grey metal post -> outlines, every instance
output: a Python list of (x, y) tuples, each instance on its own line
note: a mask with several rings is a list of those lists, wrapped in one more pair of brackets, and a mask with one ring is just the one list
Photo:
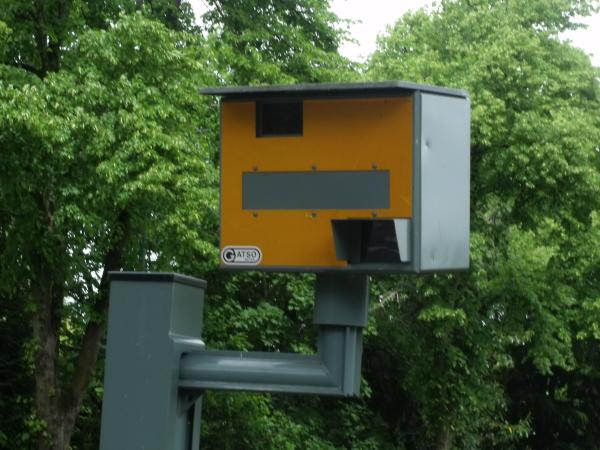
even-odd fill
[(179, 361), (183, 353), (201, 350), (205, 347), (201, 339), (204, 289), (207, 284), (202, 280), (169, 273), (114, 272), (110, 274), (111, 280), (106, 362), (100, 450), (197, 450), (199, 446), (201, 400), (198, 393), (191, 395), (178, 392)]
[(318, 355), (326, 362), (328, 369), (340, 382), (341, 391), (347, 396), (358, 396), (360, 392), (360, 384), (362, 360), (362, 331), (367, 326), (368, 320), (369, 280), (368, 275), (348, 273), (325, 273), (316, 275), (316, 297), (313, 322), (319, 325)]

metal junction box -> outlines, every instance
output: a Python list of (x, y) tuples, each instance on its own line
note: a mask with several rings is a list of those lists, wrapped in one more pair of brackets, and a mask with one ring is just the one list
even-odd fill
[(234, 87), (203, 89), (203, 94), (221, 96), (221, 265), (228, 268), (300, 271), (416, 272), (467, 269), (469, 264), (469, 239), (470, 109), (468, 97), (464, 91), (394, 81), (390, 82), (346, 84), (314, 84), (264, 87)]

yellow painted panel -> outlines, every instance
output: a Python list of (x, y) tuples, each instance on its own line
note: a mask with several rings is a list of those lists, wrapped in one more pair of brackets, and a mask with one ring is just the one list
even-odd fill
[[(222, 103), (221, 158), (221, 246), (255, 246), (260, 248), (263, 256), (260, 266), (287, 267), (344, 267), (346, 262), (336, 260), (331, 223), (331, 219), (368, 218), (408, 218), (412, 217), (412, 97), (398, 97), (394, 98), (304, 100), (303, 136), (285, 137), (256, 137), (255, 101), (226, 101)], [(315, 166), (317, 171), (389, 170), (390, 175), (390, 208), (377, 210), (269, 210), (251, 211), (242, 209), (242, 173), (247, 172), (285, 172), (312, 171)]]

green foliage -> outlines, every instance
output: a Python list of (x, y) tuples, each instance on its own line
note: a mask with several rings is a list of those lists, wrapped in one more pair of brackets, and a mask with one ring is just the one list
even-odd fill
[[(51, 268), (52, 285), (61, 287), (68, 301), (58, 304), (59, 324), (58, 392), (67, 390), (78, 365), (77, 354), (88, 324), (103, 320), (96, 307), (102, 294), (101, 276), (117, 247), (122, 256), (118, 266), (128, 269), (172, 270), (205, 277), (212, 286), (207, 301), (206, 340), (214, 347), (314, 352), (314, 330), (306, 330), (312, 310), (311, 277), (256, 274), (229, 275), (217, 272), (217, 109), (214, 101), (194, 94), (200, 86), (215, 84), (227, 57), (232, 64), (244, 58), (218, 50), (216, 28), (205, 41), (199, 34), (172, 32), (151, 18), (157, 18), (174, 30), (195, 31), (186, 18), (187, 5), (173, 21), (169, 19), (174, 2), (152, 2), (133, 15), (139, 2), (57, 2), (36, 11), (48, 21), (49, 43), (60, 42), (60, 53), (45, 61), (49, 47), (39, 48), (29, 31), (38, 26), (28, 1), (7, 4), (0, 17), (25, 32), (14, 34), (2, 23), (4, 65), (0, 66), (1, 209), (2, 292), (12, 292), (12, 286), (36, 285), (40, 278), (40, 261)], [(204, 427), (205, 446), (239, 448), (242, 441), (258, 448), (330, 448), (374, 442), (367, 429), (355, 423), (367, 423), (372, 414), (362, 406), (335, 404), (354, 431), (329, 436), (329, 427), (319, 425), (319, 436), (314, 434), (323, 412), (318, 399), (312, 399), (306, 407), (291, 400), (260, 396), (216, 395), (207, 397)], [(326, 8), (317, 5), (323, 16), (314, 22), (309, 10), (302, 12), (305, 22), (282, 28), (302, 51), (283, 63), (276, 49), (269, 64), (248, 62), (244, 74), (263, 81), (315, 80), (321, 77), (342, 77), (338, 70), (348, 71), (349, 63), (337, 54), (338, 33), (327, 20), (335, 20)], [(97, 447), (102, 371), (92, 377), (72, 443), (75, 449)], [(2, 421), (2, 436), (14, 436), (4, 444), (35, 447), (38, 436), (52, 430), (30, 410), (32, 392), (25, 389), (27, 400), (17, 425)], [(31, 340), (25, 347), (27, 363), (35, 374), (37, 343)], [(38, 310), (37, 301), (27, 294), (21, 300), (32, 312)], [(283, 17), (295, 9), (282, 3), (277, 6)], [(72, 5), (63, 21), (58, 5)], [(236, 13), (255, 14), (250, 5)], [(231, 428), (218, 426), (225, 421)]]
[[(246, 448), (332, 449), (337, 448), (386, 448), (387, 438), (384, 425), (375, 412), (368, 410), (364, 399), (352, 403), (316, 397), (277, 396), (216, 393), (210, 392), (204, 397), (202, 441), (205, 448), (225, 449)], [(311, 323), (314, 297), (313, 276), (301, 275), (258, 273), (241, 273), (208, 281), (211, 286), (205, 307), (204, 331), (208, 345), (214, 348), (315, 353), (316, 327), (306, 325)]]
[[(0, 421), (0, 449), (14, 448), (16, 443), (25, 448), (32, 446), (29, 434), (31, 427), (31, 420), (24, 419), (31, 415), (32, 407), (29, 401), (32, 378), (27, 364), (24, 343), (30, 338), (31, 332), (29, 328), (22, 326), (32, 319), (27, 311), (21, 297), (23, 292), (14, 295), (0, 294), (0, 341), (2, 345), (2, 351), (0, 355), (0, 411), (3, 411)], [(0, 249), (5, 244), (0, 234)], [(10, 410), (10, 414), (4, 414)]]
[[(595, 448), (600, 437), (600, 356), (600, 161), (599, 72), (582, 52), (559, 40), (558, 33), (573, 26), (574, 17), (592, 12), (595, 3), (582, 0), (444, 0), (434, 11), (407, 14), (380, 39), (366, 75), (372, 79), (400, 79), (468, 89), (472, 104), (472, 200), (471, 269), (464, 273), (373, 279), (370, 323), (365, 336), (363, 398), (349, 401), (330, 398), (209, 393), (204, 398), (202, 439), (204, 448), (372, 449)], [(357, 78), (356, 66), (338, 54), (344, 26), (323, 1), (207, 1), (211, 8), (199, 28), (194, 25), (188, 3), (174, 1), (0, 0), (0, 343), (0, 408), (11, 415), (0, 415), (0, 448), (36, 448), (39, 436), (50, 433), (33, 399), (39, 344), (28, 325), (40, 311), (39, 286), (48, 286), (59, 299), (48, 317), (58, 322), (57, 395), (66, 392), (78, 368), (77, 355), (89, 323), (103, 323), (101, 274), (108, 268), (176, 271), (206, 278), (209, 285), (205, 309), (205, 338), (210, 348), (314, 353), (316, 329), (311, 326), (314, 278), (310, 275), (218, 272), (218, 205), (217, 104), (196, 94), (200, 86), (349, 80)], [(72, 448), (97, 449), (103, 360), (91, 378), (72, 441)]]
[[(135, 14), (123, 17), (106, 31), (91, 30), (81, 34), (62, 59), (62, 70), (49, 75), (41, 82), (16, 84), (13, 76), (0, 80), (0, 207), (3, 213), (3, 233), (1, 283), (6, 295), (12, 295), (15, 287), (38, 284), (40, 263), (51, 267), (52, 284), (64, 287), (64, 295), (72, 301), (59, 306), (61, 338), (59, 363), (60, 385), (66, 391), (69, 379), (76, 370), (77, 351), (86, 325), (91, 321), (103, 321), (94, 311), (94, 305), (100, 295), (100, 277), (117, 242), (123, 255), (122, 267), (145, 269), (149, 266), (177, 271), (179, 258), (193, 258), (198, 268), (215, 266), (216, 250), (214, 246), (216, 223), (216, 170), (212, 163), (214, 150), (206, 144), (214, 139), (214, 106), (198, 95), (189, 95), (201, 86), (214, 82), (200, 69), (207, 56), (201, 38), (188, 34), (171, 32), (159, 23)], [(35, 309), (39, 307), (30, 294), (22, 298)]]
[(315, 0), (303, 0), (292, 2), (284, 0), (251, 1), (243, 0), (206, 0), (211, 9), (204, 16), (209, 38), (217, 57), (219, 74), (228, 84), (275, 84), (299, 82), (336, 81), (356, 78), (352, 63), (338, 54), (337, 49), (346, 35), (340, 27), (341, 21), (329, 8), (329, 1)]
[(8, 44), (11, 33), (11, 30), (4, 21), (0, 21), (0, 57), (3, 59), (8, 50)]
[[(114, 236), (111, 232), (118, 215), (125, 210), (132, 221), (131, 258), (136, 257), (143, 238), (149, 247), (154, 240), (163, 241), (176, 234), (180, 246), (206, 260), (215, 251), (197, 226), (200, 218), (191, 205), (209, 215), (216, 207), (214, 195), (216, 180), (214, 169), (205, 163), (212, 157), (201, 143), (207, 139), (201, 132), (209, 106), (198, 96), (190, 96), (189, 92), (207, 82), (200, 78), (199, 44), (172, 35), (161, 26), (138, 15), (122, 19), (109, 32), (91, 31), (85, 34), (64, 61), (69, 68), (49, 77), (42, 85), (4, 86), (1, 93), (3, 158), (2, 172), (4, 208), (13, 215), (14, 226), (9, 229), (8, 241), (14, 243), (3, 257), (15, 258), (30, 254), (29, 245), (42, 245), (46, 255), (59, 269), (67, 258), (70, 273), (85, 273), (88, 283), (90, 274), (99, 268), (102, 256)], [(157, 250), (159, 261), (168, 261), (174, 256)], [(27, 144), (28, 160), (24, 165), (21, 156), (23, 143)], [(40, 211), (37, 194), (43, 193), (44, 210)], [(31, 242), (31, 236), (40, 236), (41, 241)], [(61, 252), (63, 248), (71, 250), (69, 256)]]
[[(570, 423), (556, 415), (551, 425), (540, 420), (545, 415), (535, 404), (548, 393), (530, 385), (532, 377), (552, 383), (561, 376), (565, 386), (577, 385), (592, 374), (597, 386), (599, 371), (589, 369), (589, 353), (596, 344), (594, 332), (599, 317), (593, 313), (598, 290), (598, 212), (600, 208), (600, 168), (597, 144), (600, 140), (598, 71), (582, 52), (559, 40), (558, 33), (573, 26), (573, 17), (593, 11), (591, 1), (476, 1), (445, 1), (430, 14), (420, 11), (406, 15), (378, 41), (378, 48), (369, 61), (369, 76), (376, 79), (396, 78), (468, 89), (472, 104), (472, 226), (471, 267), (469, 275), (428, 277), (409, 281), (387, 280), (380, 285), (389, 292), (380, 307), (384, 311), (377, 321), (385, 348), (396, 333), (395, 349), (405, 368), (400, 373), (409, 399), (418, 405), (420, 420), (431, 443), (453, 442), (458, 448), (505, 447), (513, 440), (527, 439), (531, 445), (546, 448), (558, 436), (572, 437), (598, 431), (585, 420)], [(590, 409), (574, 404), (572, 413), (586, 418)], [(531, 389), (527, 407), (522, 407), (521, 389)]]
[(246, 448), (251, 449), (333, 449), (352, 448), (368, 450), (394, 448), (386, 441), (383, 431), (385, 425), (373, 417), (364, 403), (360, 401), (350, 402), (346, 400), (320, 399), (316, 397), (274, 397), (262, 395), (209, 393), (204, 399), (203, 406), (204, 410), (202, 442), (205, 448), (226, 449)]
[(63, 51), (76, 41), (80, 34), (90, 29), (107, 29), (118, 20), (121, 13), (130, 14), (141, 10), (147, 16), (158, 20), (170, 28), (180, 31), (191, 31), (195, 29), (193, 22), (194, 17), (188, 2), (164, 0), (108, 0), (104, 1), (84, 0), (47, 0), (36, 2), (28, 0), (0, 0), (0, 19), (13, 28), (13, 36), (7, 44), (9, 50), (6, 55), (1, 55), (4, 63), (23, 68), (42, 77), (48, 72), (59, 70)]

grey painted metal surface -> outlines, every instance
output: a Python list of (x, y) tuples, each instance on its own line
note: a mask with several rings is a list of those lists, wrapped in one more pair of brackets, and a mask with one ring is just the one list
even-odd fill
[(316, 356), (280, 353), (227, 351), (205, 351), (182, 356), (180, 373), (181, 379), (179, 384), (182, 388), (227, 390), (294, 393), (301, 392), (305, 389), (312, 393), (327, 393), (335, 389), (336, 383), (329, 375), (328, 371), (322, 360)]
[(413, 206), (412, 229), (412, 239), (411, 243), (412, 257), (409, 266), (406, 270), (414, 271), (418, 271), (421, 263), (421, 255), (420, 251), (421, 247), (421, 185), (419, 179), (421, 172), (421, 160), (420, 156), (421, 150), (422, 100), (422, 92), (415, 92), (413, 99), (413, 193), (412, 202)]
[(193, 352), (185, 355), (181, 358), (179, 387), (187, 391), (209, 389), (265, 392), (355, 396), (359, 394), (362, 351), (362, 329), (367, 323), (368, 295), (368, 276), (353, 274), (318, 274), (316, 288), (315, 323), (320, 324), (317, 355), (305, 355), (278, 353), (223, 351), (209, 351)]
[(358, 396), (360, 393), (360, 379), (361, 375), (363, 343), (362, 338), (362, 327), (343, 327), (327, 325), (320, 325), (320, 329), (318, 341), (318, 354), (324, 361), (333, 378), (338, 380), (340, 384), (340, 391), (346, 396)]
[(362, 334), (357, 327), (325, 326), (320, 329), (319, 348), (317, 355), (306, 355), (282, 353), (222, 351), (210, 351), (190, 353), (183, 356), (181, 362), (179, 387), (185, 390), (203, 390), (207, 389), (260, 392), (310, 394), (344, 396), (358, 396), (360, 386), (360, 365), (362, 350)]
[(465, 269), (469, 267), (470, 161), (470, 109), (468, 100), (464, 99), (426, 94), (422, 94), (421, 107), (422, 112), (421, 127), (420, 178), (418, 178), (421, 199), (420, 203), (420, 263), (419, 270), (424, 271), (459, 269)]
[(332, 220), (332, 228), (336, 258), (339, 260), (345, 260), (349, 262), (360, 260), (362, 235), (362, 220)]
[(362, 96), (374, 96), (380, 94), (388, 95), (393, 94), (411, 95), (416, 91), (466, 98), (468, 94), (463, 90), (427, 85), (398, 80), (396, 81), (388, 81), (361, 83), (331, 83), (303, 84), (268, 86), (248, 86), (205, 88), (200, 90), (201, 94), (221, 96), (225, 98), (257, 98), (273, 96), (290, 96), (299, 95), (303, 97), (326, 97), (343, 95)]
[(411, 248), (411, 219), (394, 219), (394, 226), (396, 237), (400, 258), (402, 262), (410, 262), (412, 253)]
[(117, 273), (111, 276), (110, 301), (100, 450), (122, 450), (151, 449), (196, 450), (199, 439), (199, 428), (192, 428), (193, 423), (199, 424), (200, 400), (196, 395), (181, 397), (178, 392), (179, 372), (179, 362), (181, 353), (200, 350), (205, 347), (201, 340), (203, 299), (205, 283), (201, 280), (171, 274)]
[(330, 210), (341, 209), (382, 209), (389, 208), (390, 202), (390, 175), (388, 171), (376, 170), (368, 171), (328, 171), (296, 172), (248, 172), (243, 174), (243, 209), (258, 210), (287, 210), (300, 209), (313, 210), (326, 209)]
[(316, 299), (313, 323), (321, 325), (341, 325), (359, 327), (367, 327), (368, 303), (368, 277), (362, 274), (323, 273), (316, 276)]
[(111, 274), (109, 322), (100, 450), (198, 450), (200, 443), (201, 393), (206, 389), (354, 396), (359, 395), (362, 352), (362, 329), (367, 324), (368, 280), (367, 275), (347, 274), (317, 275), (315, 321), (319, 326), (318, 350), (316, 355), (225, 351), (206, 351), (201, 339), (204, 281), (175, 274), (120, 272)]
[(205, 289), (207, 285), (206, 281), (201, 279), (177, 273), (165, 272), (150, 272), (128, 271), (117, 271), (109, 273), (111, 282), (117, 281), (146, 282), (174, 282), (183, 285), (187, 285), (200, 288)]

